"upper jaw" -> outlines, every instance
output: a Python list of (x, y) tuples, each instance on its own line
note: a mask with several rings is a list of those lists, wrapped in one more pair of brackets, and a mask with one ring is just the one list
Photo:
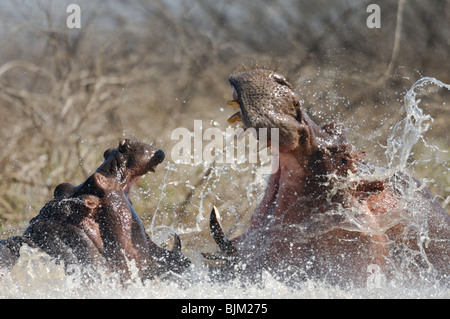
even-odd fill
[[(252, 128), (256, 130), (256, 136), (259, 140), (259, 129), (264, 128), (268, 130), (266, 135), (267, 139), (267, 146), (270, 146), (272, 142), (271, 137), (272, 134), (271, 129), (277, 128), (270, 125), (270, 124), (266, 127), (262, 126), (262, 122), (249, 117), (248, 113), (245, 108), (240, 98), (240, 94), (239, 89), (238, 90), (231, 79), (230, 81), (232, 89), (232, 99), (226, 102), (227, 105), (237, 108), (239, 108), (239, 111), (235, 113), (228, 118), (228, 123), (232, 124), (236, 122), (241, 122), (241, 126), (244, 130), (244, 133), (239, 135), (239, 138), (254, 132), (247, 130)], [(268, 119), (267, 122), (271, 122)]]
[(157, 166), (164, 160), (165, 156), (164, 152), (160, 150), (156, 150), (158, 151), (155, 151), (147, 165), (145, 169), (141, 171), (138, 171), (134, 172), (126, 182), (123, 187), (123, 191), (128, 195), (133, 185), (144, 175), (149, 172), (149, 171), (154, 173)]
[[(251, 118), (245, 116), (246, 113), (240, 100), (239, 96), (240, 96), (239, 92), (231, 79), (230, 82), (232, 89), (232, 99), (226, 102), (227, 105), (237, 108), (239, 108), (239, 111), (235, 113), (228, 118), (228, 123), (231, 124), (237, 122), (241, 122), (241, 126), (244, 131), (237, 136), (239, 140), (249, 134), (253, 134), (259, 140), (259, 131), (248, 130), (252, 128), (256, 130), (261, 128), (257, 126), (253, 126)], [(270, 147), (271, 143), (271, 138), (270, 133), (266, 136), (268, 140), (266, 142), (265, 147)], [(268, 130), (271, 127), (267, 127)]]
[[(232, 84), (231, 83), (232, 89), (232, 100), (227, 101), (226, 104), (233, 107), (240, 108), (241, 108), (239, 101), (238, 94), (234, 85)], [(232, 115), (228, 118), (228, 123), (231, 124), (237, 122), (237, 121), (242, 122), (242, 116), (241, 109), (239, 111)]]
[(165, 160), (165, 153), (161, 150), (156, 149), (153, 154), (147, 166), (148, 167), (148, 171), (155, 172), (156, 167)]

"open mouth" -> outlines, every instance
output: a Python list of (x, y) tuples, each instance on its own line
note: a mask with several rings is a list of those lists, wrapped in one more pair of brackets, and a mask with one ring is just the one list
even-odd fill
[[(238, 135), (238, 140), (240, 140), (246, 136), (252, 133), (259, 141), (259, 137), (255, 130), (251, 130), (249, 126), (243, 120), (242, 110), (237, 91), (234, 85), (231, 83), (232, 91), (232, 100), (227, 101), (226, 104), (235, 108), (239, 108), (240, 110), (232, 115), (227, 120), (230, 125), (236, 122), (241, 122), (240, 126), (243, 128), (243, 132)], [(271, 146), (271, 141), (269, 136), (267, 143), (261, 144), (259, 150), (266, 148)]]
[(140, 179), (141, 175), (137, 176), (135, 176), (131, 177), (129, 181), (127, 182), (123, 188), (124, 193), (128, 196), (129, 192), (130, 192), (133, 185)]
[[(232, 84), (232, 100), (226, 102), (226, 104), (233, 107), (240, 108), (240, 105), (238, 99), (238, 95), (236, 90), (234, 86)], [(242, 122), (242, 115), (241, 111), (238, 111), (238, 112), (234, 114), (228, 118), (228, 123), (232, 124), (233, 123), (238, 122)]]
[[(123, 189), (124, 193), (128, 195), (131, 190), (131, 189), (136, 182), (142, 177), (146, 174), (145, 173), (141, 175), (139, 175), (131, 176), (127, 183), (123, 186)], [(156, 164), (152, 166), (151, 165), (147, 172), (151, 172), (155, 173), (155, 170), (158, 165), (159, 164)]]

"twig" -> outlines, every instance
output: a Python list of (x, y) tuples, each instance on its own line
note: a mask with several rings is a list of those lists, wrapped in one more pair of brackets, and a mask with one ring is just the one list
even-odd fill
[(378, 81), (379, 84), (387, 80), (387, 79), (392, 73), (397, 63), (400, 46), (402, 32), (403, 24), (403, 16), (404, 6), (405, 0), (399, 0), (397, 14), (397, 20), (395, 33), (394, 44), (390, 62), (384, 74)]
[(179, 214), (185, 211), (186, 207), (192, 198), (194, 191), (198, 189), (208, 178), (212, 171), (215, 165), (215, 161), (213, 161), (204, 172), (203, 174), (194, 186), (186, 195), (185, 200), (181, 201), (176, 211)]

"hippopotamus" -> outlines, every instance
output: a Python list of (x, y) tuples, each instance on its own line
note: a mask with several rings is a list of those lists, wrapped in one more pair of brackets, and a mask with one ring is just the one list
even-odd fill
[(54, 199), (48, 202), (32, 220), (22, 236), (18, 236), (3, 241), (3, 255), (9, 258), (11, 266), (18, 258), (18, 247), (25, 242), (32, 246), (40, 248), (59, 261), (64, 261), (67, 270), (77, 265), (85, 266), (89, 265), (102, 266), (111, 271), (119, 274), (124, 281), (130, 277), (127, 261), (134, 261), (141, 279), (152, 278), (168, 271), (180, 273), (187, 268), (190, 262), (181, 252), (181, 245), (179, 237), (175, 235), (173, 250), (169, 251), (158, 246), (147, 235), (141, 220), (132, 205), (129, 196), (132, 185), (143, 175), (155, 169), (164, 159), (164, 152), (150, 145), (134, 139), (122, 139), (117, 147), (104, 151), (104, 161), (91, 176), (78, 186), (63, 182), (55, 188)]
[[(159, 150), (152, 146), (134, 139), (122, 139), (117, 148), (109, 148), (103, 153), (104, 161), (95, 171), (106, 177), (115, 179), (126, 195), (128, 195), (134, 183), (138, 181), (140, 177), (150, 171), (154, 172), (157, 165), (164, 161), (165, 155), (163, 151)], [(82, 195), (89, 194), (96, 195), (98, 188), (95, 182), (93, 184), (94, 175), (91, 175), (88, 179), (79, 185), (75, 186), (69, 183), (62, 183), (57, 186), (54, 191), (54, 199), (76, 197)]]
[(210, 218), (211, 233), (219, 248), (217, 253), (203, 253), (206, 258), (214, 261), (211, 267), (224, 278), (238, 274), (254, 280), (264, 271), (269, 271), (274, 277), (289, 283), (299, 283), (307, 278), (322, 280), (330, 284), (366, 286), (374, 268), (387, 279), (402, 272), (405, 278), (427, 274), (438, 280), (445, 280), (450, 274), (450, 219), (440, 204), (425, 186), (402, 170), (380, 178), (375, 172), (380, 171), (364, 159), (364, 152), (359, 151), (348, 142), (343, 125), (335, 122), (320, 126), (315, 123), (301, 106), (298, 96), (284, 76), (271, 70), (261, 69), (251, 69), (234, 74), (229, 79), (232, 89), (232, 100), (226, 104), (239, 108), (238, 112), (230, 117), (229, 122), (241, 121), (245, 129), (275, 128), (279, 130), (278, 141), (272, 140), (272, 155), (278, 157), (278, 170), (269, 176), (264, 196), (252, 215), (248, 229), (235, 238), (229, 239), (222, 228), (217, 207), (212, 210)]

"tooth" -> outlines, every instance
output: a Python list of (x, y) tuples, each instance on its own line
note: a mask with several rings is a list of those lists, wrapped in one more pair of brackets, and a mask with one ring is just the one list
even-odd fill
[(181, 251), (181, 241), (178, 235), (176, 234), (174, 234), (174, 240), (173, 245), (172, 252), (177, 252)]
[(239, 108), (240, 106), (238, 102), (233, 100), (229, 101), (227, 101), (226, 104), (233, 107)]
[(214, 206), (211, 212), (210, 219), (210, 230), (213, 238), (219, 247), (221, 251), (225, 253), (227, 257), (228, 256), (235, 255), (237, 251), (232, 241), (228, 239), (228, 238), (223, 231), (220, 221), (220, 217), (218, 209)]
[(228, 119), (228, 123), (232, 124), (233, 123), (237, 121), (242, 121), (241, 113), (239, 112), (238, 112), (234, 114)]

